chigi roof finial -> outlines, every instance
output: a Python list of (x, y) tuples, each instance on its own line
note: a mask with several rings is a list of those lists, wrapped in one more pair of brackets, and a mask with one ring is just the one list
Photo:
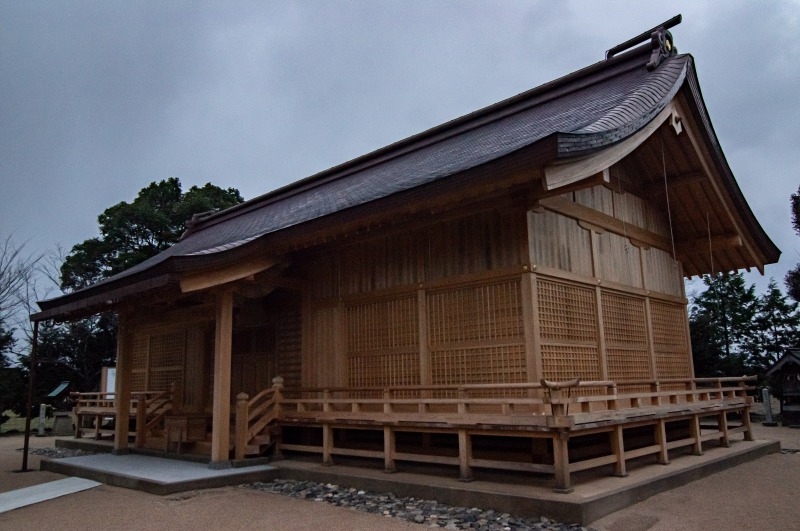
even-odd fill
[(654, 70), (664, 59), (677, 53), (677, 49), (674, 45), (673, 37), (669, 29), (681, 23), (683, 15), (679, 14), (674, 17), (651, 29), (606, 51), (606, 60), (610, 59), (617, 54), (632, 47), (645, 42), (650, 38), (652, 49), (650, 60), (647, 64), (647, 70)]

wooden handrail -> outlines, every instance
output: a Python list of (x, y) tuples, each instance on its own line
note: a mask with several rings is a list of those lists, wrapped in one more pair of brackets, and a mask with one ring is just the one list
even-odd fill
[(280, 416), (281, 390), (283, 386), (283, 379), (277, 376), (273, 381), (273, 386), (263, 390), (250, 399), (246, 393), (239, 393), (236, 398), (234, 445), (234, 453), (235, 459), (244, 459), (247, 447), (253, 439), (261, 433), (276, 419)]

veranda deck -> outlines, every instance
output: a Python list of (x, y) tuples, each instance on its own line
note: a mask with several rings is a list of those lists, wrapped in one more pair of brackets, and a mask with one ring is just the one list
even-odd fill
[(283, 389), (280, 380), (250, 401), (245, 393), (238, 396), (235, 444), (237, 457), (241, 458), (267, 425), (281, 426), (274, 453), (288, 451), (320, 453), (324, 464), (333, 464), (334, 455), (383, 459), (386, 472), (394, 472), (398, 461), (458, 465), (462, 481), (473, 479), (473, 467), (554, 474), (556, 492), (571, 491), (571, 473), (612, 464), (614, 475), (626, 476), (626, 461), (654, 454), (658, 463), (668, 464), (671, 450), (690, 447), (693, 454), (702, 454), (704, 441), (716, 440), (728, 447), (731, 435), (742, 432), (745, 440), (752, 440), (749, 417), (752, 398), (748, 396), (750, 377), (705, 379), (648, 381), (617, 383), (608, 381), (526, 384), (442, 386), (409, 386), (385, 388), (303, 388)]

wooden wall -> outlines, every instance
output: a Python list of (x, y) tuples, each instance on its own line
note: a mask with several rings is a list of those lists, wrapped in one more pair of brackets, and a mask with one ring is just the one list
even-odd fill
[(674, 260), (669, 249), (669, 226), (664, 214), (653, 205), (631, 193), (614, 191), (604, 186), (597, 186), (542, 201), (528, 213), (530, 261), (532, 265), (539, 317), (539, 331), (535, 341), (541, 347), (542, 377), (557, 380), (579, 377), (585, 379), (635, 380), (691, 377), (693, 373), (688, 336), (688, 324), (680, 263)]
[(680, 268), (664, 244), (670, 234), (667, 221), (650, 203), (634, 195), (599, 186), (559, 196), (552, 209), (545, 199), (530, 211), (520, 205), (489, 209), (399, 231), (362, 235), (352, 243), (333, 245), (304, 262), (309, 285), (303, 352), (303, 384), (310, 386), (392, 386), (426, 384), (493, 383), (535, 381), (542, 377), (559, 381), (572, 378), (630, 380), (692, 376), (687, 319)]

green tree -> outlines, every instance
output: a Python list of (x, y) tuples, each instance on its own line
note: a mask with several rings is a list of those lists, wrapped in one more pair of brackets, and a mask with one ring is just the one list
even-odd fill
[(752, 344), (754, 331), (753, 322), (759, 307), (754, 285), (746, 286), (742, 273), (722, 273), (715, 275), (707, 275), (703, 279), (707, 289), (695, 297), (690, 309), (690, 329), (695, 368), (695, 372), (698, 377), (729, 376), (741, 375), (747, 372), (748, 352), (747, 347)]
[(243, 201), (239, 191), (233, 188), (223, 189), (209, 183), (201, 187), (194, 186), (184, 193), (177, 177), (155, 182), (142, 189), (132, 203), (122, 202), (107, 209), (98, 217), (100, 236), (86, 240), (74, 246), (61, 267), (61, 287), (66, 291), (77, 290), (129, 268), (163, 251), (179, 240), (186, 227), (186, 222), (195, 214), (227, 208)]
[[(67, 292), (85, 287), (133, 266), (159, 253), (177, 242), (186, 228), (186, 223), (195, 214), (225, 209), (243, 201), (239, 191), (233, 188), (223, 189), (209, 183), (201, 187), (194, 186), (184, 193), (177, 178), (154, 182), (142, 189), (132, 203), (122, 202), (107, 209), (98, 217), (100, 236), (75, 245), (60, 266), (61, 289)], [(37, 367), (37, 393), (49, 391), (62, 380), (70, 380), (74, 388), (84, 392), (96, 388), (103, 367), (114, 364), (117, 326), (114, 314), (102, 314), (75, 322), (58, 324), (48, 323), (40, 329), (40, 344)]]
[[(800, 303), (800, 263), (795, 268), (789, 271), (785, 278), (785, 283), (789, 296)], [(792, 215), (792, 222), (795, 232), (800, 236), (800, 187), (798, 187), (798, 191), (790, 196), (790, 200)]]
[(759, 372), (764, 372), (780, 357), (787, 348), (797, 348), (800, 344), (800, 316), (798, 312), (798, 304), (787, 301), (786, 297), (778, 287), (774, 279), (770, 279), (766, 293), (759, 298), (757, 312), (753, 321), (753, 335), (747, 348), (749, 357), (749, 365)]

